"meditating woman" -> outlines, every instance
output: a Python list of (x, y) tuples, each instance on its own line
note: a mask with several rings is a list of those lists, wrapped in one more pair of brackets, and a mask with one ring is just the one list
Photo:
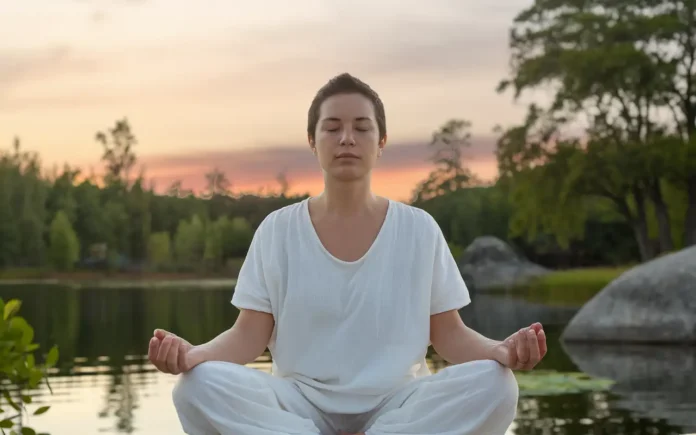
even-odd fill
[[(370, 86), (346, 73), (332, 79), (319, 90), (309, 109), (307, 133), (310, 147), (324, 173), (323, 193), (270, 213), (257, 228), (230, 301), (241, 311), (234, 325), (209, 342), (195, 345), (169, 332), (156, 329), (149, 345), (149, 359), (161, 372), (181, 375), (173, 392), (173, 401), (184, 431), (188, 434), (254, 435), (359, 433), (370, 435), (394, 434), (485, 435), (504, 434), (515, 416), (519, 390), (512, 370), (531, 370), (546, 354), (546, 337), (538, 322), (522, 329), (501, 342), (485, 338), (464, 324), (457, 310), (470, 303), (469, 293), (436, 220), (420, 209), (376, 195), (371, 191), (371, 174), (384, 149), (387, 138), (384, 105)], [(429, 345), (451, 365), (432, 375), (425, 357)], [(269, 348), (273, 359), (272, 375), (246, 366)]]

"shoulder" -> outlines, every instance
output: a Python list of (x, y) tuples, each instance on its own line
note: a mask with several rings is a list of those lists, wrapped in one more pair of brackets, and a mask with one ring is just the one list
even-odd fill
[(407, 226), (413, 226), (418, 229), (424, 229), (428, 231), (439, 230), (439, 227), (432, 215), (423, 209), (401, 202), (395, 201), (391, 201), (391, 206), (394, 206), (394, 213), (400, 225)]
[(290, 224), (300, 218), (304, 210), (306, 199), (298, 202), (284, 206), (271, 212), (262, 220), (257, 229), (256, 232), (260, 237), (272, 237), (271, 234), (287, 230)]

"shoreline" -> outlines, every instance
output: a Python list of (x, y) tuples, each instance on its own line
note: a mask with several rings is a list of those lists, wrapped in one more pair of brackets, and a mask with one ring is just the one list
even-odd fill
[(174, 273), (146, 272), (99, 272), (89, 271), (59, 272), (37, 271), (26, 270), (24, 271), (0, 271), (0, 287), (5, 286), (41, 285), (62, 286), (77, 288), (164, 288), (184, 287), (189, 288), (234, 288), (237, 276), (218, 274)]

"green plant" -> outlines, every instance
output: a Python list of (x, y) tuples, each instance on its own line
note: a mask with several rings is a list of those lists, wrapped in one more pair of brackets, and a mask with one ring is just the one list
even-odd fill
[[(35, 435), (36, 431), (24, 425), (25, 413), (28, 413), (27, 405), (32, 404), (32, 397), (27, 394), (27, 390), (37, 389), (42, 380), (46, 382), (50, 391), (47, 370), (55, 365), (58, 360), (58, 349), (55, 345), (49, 350), (44, 365), (36, 364), (34, 353), (40, 346), (33, 342), (34, 330), (18, 313), (22, 301), (12, 299), (6, 303), (0, 297), (0, 312), (2, 316), (0, 323), (0, 392), (4, 399), (0, 407), (0, 431), (5, 435)], [(49, 406), (40, 406), (33, 411), (33, 415), (40, 415), (48, 411)]]

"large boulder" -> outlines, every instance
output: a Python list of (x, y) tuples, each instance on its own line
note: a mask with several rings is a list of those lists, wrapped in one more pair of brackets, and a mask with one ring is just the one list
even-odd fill
[(658, 258), (629, 270), (613, 281), (593, 298), (585, 304), (567, 326), (561, 338), (566, 341), (585, 341), (655, 343), (696, 343), (696, 246)]
[(527, 260), (516, 252), (505, 242), (493, 236), (483, 236), (475, 239), (464, 251), (459, 262), (459, 268), (468, 286), (475, 290), (483, 290), (507, 288), (517, 285), (531, 278), (543, 275), (550, 271)]

